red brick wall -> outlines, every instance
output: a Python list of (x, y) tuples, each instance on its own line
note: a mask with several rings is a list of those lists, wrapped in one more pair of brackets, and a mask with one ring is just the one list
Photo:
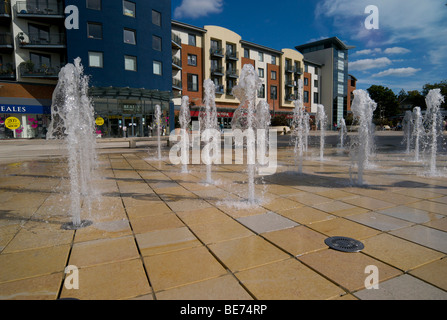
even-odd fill
[[(310, 112), (311, 110), (311, 102), (313, 98), (312, 89), (312, 77), (310, 73), (305, 72), (304, 74), (303, 85), (303, 90), (308, 92), (308, 95), (309, 99), (307, 103), (305, 102), (304, 101), (304, 105), (306, 108), (306, 112)], [(305, 78), (307, 78), (307, 81), (308, 83), (306, 87), (305, 83)]]
[[(266, 93), (267, 101), (270, 106), (270, 109), (273, 110), (273, 103), (275, 107), (275, 110), (279, 110), (280, 102), (280, 96), (281, 92), (280, 81), (281, 74), (280, 73), (280, 67), (277, 65), (267, 64), (267, 70), (266, 79), (267, 77)], [(272, 86), (276, 86), (277, 88), (277, 99), (275, 100), (271, 99), (270, 90), (271, 85)], [(276, 71), (276, 80), (272, 80), (271, 73), (272, 71)]]
[(255, 64), (255, 60), (243, 57), (241, 59), (241, 63), (242, 67), (246, 64), (250, 64), (254, 66), (252, 67), (256, 67)]
[[(202, 105), (203, 89), (203, 83), (204, 79), (202, 49), (198, 47), (182, 44), (182, 88), (183, 90), (182, 95), (187, 95), (190, 99), (190, 103), (196, 105)], [(188, 91), (187, 81), (188, 79), (187, 74), (198, 74), (198, 91), (194, 92)], [(197, 66), (192, 66), (188, 65), (188, 54), (192, 54), (197, 56)]]

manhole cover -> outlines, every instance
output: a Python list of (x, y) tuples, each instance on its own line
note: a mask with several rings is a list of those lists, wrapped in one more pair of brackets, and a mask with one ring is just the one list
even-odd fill
[(336, 236), (337, 237), (332, 237), (328, 238), (325, 240), (325, 244), (332, 248), (332, 249), (344, 252), (358, 252), (365, 248), (364, 247), (363, 243), (357, 240), (350, 238), (346, 237), (342, 237)]

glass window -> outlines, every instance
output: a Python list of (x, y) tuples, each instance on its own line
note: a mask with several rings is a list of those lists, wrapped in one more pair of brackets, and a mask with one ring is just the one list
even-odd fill
[(277, 86), (271, 86), (270, 89), (270, 95), (271, 99), (272, 99), (276, 100), (277, 98)]
[(153, 39), (152, 43), (152, 47), (153, 49), (158, 51), (162, 51), (162, 39), (160, 37), (153, 35), (152, 38)]
[(264, 60), (264, 54), (261, 52), (259, 52), (258, 55), (258, 60), (261, 62), (265, 61)]
[(271, 63), (272, 65), (276, 65), (276, 57), (275, 56), (271, 56)]
[(188, 65), (193, 66), (197, 66), (197, 55), (189, 54), (188, 55)]
[(304, 100), (303, 102), (305, 103), (309, 103), (309, 91), (304, 91), (304, 97), (303, 101)]
[(277, 72), (275, 71), (271, 71), (271, 80), (276, 80), (277, 78)]
[(124, 0), (123, 3), (123, 14), (130, 17), (135, 17), (136, 13), (135, 14), (136, 8), (136, 7), (135, 3), (128, 1)]
[(161, 13), (157, 11), (153, 10), (152, 11), (152, 22), (154, 25), (161, 26)]
[(318, 81), (316, 78), (314, 81), (314, 87), (318, 88)]
[(46, 65), (48, 67), (52, 66), (51, 65), (51, 56), (49, 55), (42, 54), (30, 53), (30, 60), (34, 63), (34, 67), (36, 68), (40, 68), (42, 65)]
[(95, 39), (102, 39), (102, 24), (98, 23), (90, 23), (89, 21), (87, 28), (88, 34), (88, 38)]
[(309, 85), (308, 81), (309, 79), (308, 78), (304, 78), (304, 84), (302, 85), (307, 86)]
[(124, 56), (125, 70), (130, 71), (137, 71), (137, 58), (133, 56)]
[(124, 39), (124, 43), (135, 45), (136, 45), (136, 32), (133, 30), (128, 29), (124, 29), (123, 35)]
[(244, 49), (244, 57), (246, 58), (250, 58), (250, 50), (248, 49)]
[(153, 61), (153, 74), (160, 75), (162, 75), (162, 63), (158, 61)]
[(188, 91), (197, 92), (198, 90), (198, 75), (194, 74), (188, 74), (187, 77), (187, 87)]
[(340, 70), (344, 70), (344, 61), (342, 60), (338, 60), (338, 69)]
[(101, 52), (88, 52), (89, 60), (89, 66), (92, 67), (103, 68), (103, 53)]
[(188, 44), (191, 46), (196, 46), (196, 36), (193, 34), (188, 34)]
[(263, 68), (259, 68), (258, 71), (259, 74), (259, 78), (264, 78), (264, 69)]
[(318, 94), (317, 92), (314, 92), (314, 103), (318, 104), (319, 103)]
[(339, 84), (338, 87), (338, 94), (339, 94), (343, 95), (344, 93), (344, 86)]
[(338, 75), (338, 81), (343, 83), (345, 78), (344, 77), (344, 73), (339, 72)]
[(90, 9), (97, 10), (101, 10), (101, 0), (87, 0), (86, 5), (87, 8)]

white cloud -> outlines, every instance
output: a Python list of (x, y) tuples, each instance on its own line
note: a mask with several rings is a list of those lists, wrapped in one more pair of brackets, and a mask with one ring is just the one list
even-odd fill
[(181, 5), (174, 10), (174, 18), (178, 19), (183, 18), (197, 18), (211, 14), (217, 14), (223, 12), (223, 0), (182, 0)]
[(387, 54), (405, 54), (411, 52), (411, 51), (405, 48), (399, 47), (391, 47), (393, 48), (389, 48), (385, 49), (384, 53)]
[(356, 55), (372, 55), (379, 54), (383, 51), (379, 48), (374, 48), (376, 49), (368, 49), (360, 50), (355, 52)]
[(402, 1), (376, 0), (374, 4), (379, 8), (379, 30), (366, 30), (364, 22), (368, 15), (364, 13), (366, 7), (371, 4), (371, 0), (323, 0), (318, 3), (315, 12), (316, 18), (324, 17), (333, 19), (333, 24), (337, 31), (346, 34), (350, 35), (352, 39), (362, 40), (366, 41), (370, 44), (389, 44), (409, 40), (427, 40), (433, 43), (438, 43), (440, 39), (447, 38), (447, 19), (445, 19), (445, 11), (446, 13), (445, 1), (433, 0), (410, 0)]
[(378, 73), (372, 76), (375, 77), (395, 76), (401, 77), (405, 77), (412, 76), (417, 72), (421, 70), (422, 69), (411, 68), (413, 67), (409, 67), (405, 68), (391, 68), (387, 70)]
[(351, 62), (349, 62), (349, 70), (357, 70), (361, 71), (378, 68), (382, 68), (392, 64), (391, 60), (385, 57), (381, 58), (373, 59), (363, 59)]

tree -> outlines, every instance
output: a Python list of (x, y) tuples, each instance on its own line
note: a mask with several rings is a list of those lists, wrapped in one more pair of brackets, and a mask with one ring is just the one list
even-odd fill
[(371, 98), (377, 103), (377, 107), (374, 113), (374, 118), (375, 120), (387, 118), (398, 115), (399, 113), (399, 105), (398, 98), (390, 88), (378, 85), (373, 85), (367, 90)]

